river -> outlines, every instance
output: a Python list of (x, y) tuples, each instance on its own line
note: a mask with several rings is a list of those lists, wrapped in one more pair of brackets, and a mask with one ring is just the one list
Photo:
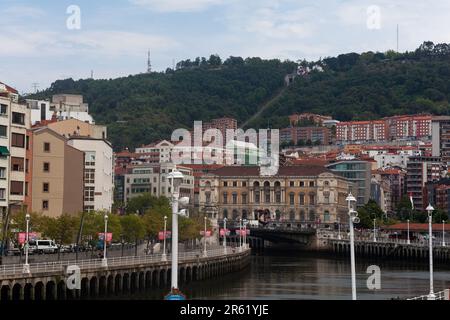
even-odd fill
[[(295, 251), (272, 252), (267, 251), (262, 255), (253, 255), (250, 267), (240, 272), (223, 276), (221, 278), (199, 282), (193, 282), (180, 286), (181, 291), (186, 294), (188, 299), (201, 300), (221, 300), (225, 299), (262, 300), (351, 300), (351, 290), (350, 267), (349, 258), (337, 258), (332, 255), (320, 255)], [(370, 259), (361, 259), (357, 258), (356, 262), (357, 280), (357, 293), (358, 299), (367, 300), (387, 300), (398, 297), (405, 298), (429, 294), (429, 271), (427, 262), (407, 262)], [(441, 291), (450, 287), (450, 266), (436, 265), (434, 272), (434, 283), (435, 291)], [(366, 283), (369, 276), (366, 272), (369, 265), (378, 265), (381, 270), (381, 290), (368, 290)], [(158, 290), (153, 289), (148, 292), (113, 298), (126, 299), (162, 299), (168, 290), (164, 289)]]

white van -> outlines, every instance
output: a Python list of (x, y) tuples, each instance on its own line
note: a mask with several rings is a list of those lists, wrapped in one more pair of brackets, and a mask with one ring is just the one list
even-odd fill
[(37, 240), (33, 242), (30, 241), (30, 248), (32, 251), (40, 254), (45, 253), (56, 253), (58, 249), (54, 241), (50, 240)]

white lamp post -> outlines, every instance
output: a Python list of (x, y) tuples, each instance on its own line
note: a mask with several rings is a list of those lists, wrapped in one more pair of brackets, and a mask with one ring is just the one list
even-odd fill
[(430, 203), (426, 210), (428, 212), (429, 228), (429, 252), (430, 282), (430, 292), (428, 296), (428, 300), (435, 300), (436, 298), (435, 293), (434, 295), (433, 280), (433, 256), (432, 235), (432, 214), (434, 210)]
[(376, 219), (374, 219), (374, 223), (373, 236), (373, 242), (377, 242), (376, 235)]
[(30, 267), (28, 262), (29, 246), (29, 227), (30, 215), (28, 214), (26, 214), (26, 233), (25, 252), (25, 263), (23, 266), (23, 273), (30, 273)]
[(409, 246), (410, 242), (410, 224), (409, 226), (410, 221), (408, 218), (407, 223), (407, 243)]
[(207, 221), (207, 217), (205, 215), (204, 220), (204, 245), (203, 256), (206, 257), (207, 257), (207, 246), (206, 242), (207, 236), (207, 230), (206, 225)]
[(243, 220), (244, 234), (244, 248), (247, 249), (247, 225), (248, 221), (245, 219)]
[(445, 222), (443, 219), (442, 224), (442, 246), (444, 247), (446, 246), (445, 239)]
[(343, 239), (341, 237), (340, 222), (340, 219), (339, 216), (337, 220), (338, 224), (338, 240), (339, 240)]
[(182, 173), (175, 169), (167, 175), (171, 179), (172, 193), (172, 202), (171, 200), (172, 208), (172, 254), (171, 277), (171, 286), (172, 290), (178, 290), (178, 208), (179, 192), (179, 188), (182, 182), (184, 177)]
[(105, 225), (103, 241), (104, 251), (102, 262), (102, 267), (106, 267), (108, 266), (107, 261), (107, 253), (106, 249), (107, 245), (107, 229), (108, 215), (106, 214), (105, 213), (104, 218)]
[(354, 209), (353, 211), (353, 207), (352, 203), (356, 203), (356, 198), (350, 193), (346, 199), (348, 203), (349, 226), (350, 228), (350, 243), (351, 265), (351, 270), (352, 292), (352, 300), (356, 300), (356, 280), (355, 261), (354, 238), (354, 231), (353, 222), (358, 223), (359, 219), (357, 216), (357, 213)]
[(241, 253), (242, 249), (242, 241), (243, 243), (242, 238), (242, 218), (240, 218), (239, 221), (239, 250)]
[(225, 256), (227, 254), (226, 239), (226, 235), (227, 231), (226, 226), (227, 219), (225, 216), (223, 220), (224, 224), (224, 235), (223, 244), (224, 252)]
[(164, 230), (163, 247), (163, 252), (161, 260), (165, 262), (166, 260), (167, 262), (166, 247), (166, 239), (167, 231), (166, 233), (167, 227), (167, 216), (164, 216)]

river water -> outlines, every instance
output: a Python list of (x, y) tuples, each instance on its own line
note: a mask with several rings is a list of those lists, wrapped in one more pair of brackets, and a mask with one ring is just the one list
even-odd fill
[[(219, 279), (195, 282), (180, 286), (181, 291), (186, 294), (188, 299), (211, 300), (234, 299), (241, 300), (347, 300), (351, 299), (351, 283), (349, 258), (337, 258), (333, 255), (320, 255), (295, 251), (273, 252), (267, 251), (262, 255), (253, 255), (250, 267), (240, 272), (223, 276)], [(362, 260), (357, 258), (356, 262), (357, 282), (357, 293), (358, 299), (367, 300), (387, 300), (398, 297), (404, 298), (429, 294), (429, 271), (427, 262), (408, 262), (367, 259)], [(441, 291), (450, 287), (450, 265), (436, 265), (434, 272), (434, 283), (435, 291)], [(367, 266), (376, 265), (381, 268), (381, 290), (369, 290), (366, 283), (369, 276), (366, 272)], [(153, 291), (128, 295), (121, 299), (162, 299), (168, 290), (164, 289)]]

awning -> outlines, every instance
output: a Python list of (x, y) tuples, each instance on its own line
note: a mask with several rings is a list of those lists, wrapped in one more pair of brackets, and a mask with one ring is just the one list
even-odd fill
[(0, 146), (0, 156), (10, 156), (10, 153), (7, 147), (3, 146)]

